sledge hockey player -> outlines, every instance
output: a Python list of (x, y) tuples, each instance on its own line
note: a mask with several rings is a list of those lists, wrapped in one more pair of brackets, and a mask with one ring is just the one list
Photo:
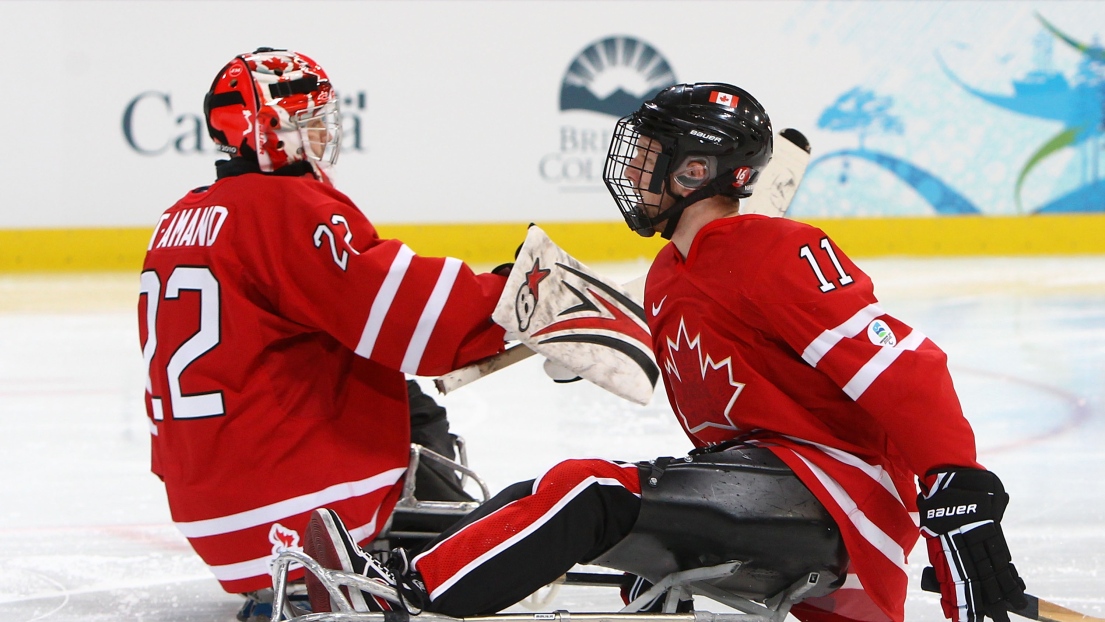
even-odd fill
[[(365, 215), (330, 183), (327, 173), (338, 158), (342, 131), (338, 101), (326, 71), (310, 58), (292, 51), (262, 48), (235, 57), (218, 72), (203, 106), (210, 136), (229, 159), (216, 162), (217, 181), (189, 192), (159, 218), (143, 266), (138, 314), (148, 378), (145, 397), (152, 438), (152, 470), (164, 481), (172, 518), (227, 592), (242, 593), (271, 589), (270, 562), (281, 549), (300, 547), (310, 512), (321, 505), (337, 508), (349, 521), (355, 541), (370, 542), (386, 522), (401, 491), (412, 438), (451, 458), (452, 445), (444, 410), (403, 374), (437, 375), (503, 350), (505, 332), (489, 319), (506, 279), (500, 274), (476, 274), (459, 259), (420, 257), (399, 240), (381, 239)], [(463, 493), (448, 471), (420, 495), (451, 501)]]
[[(740, 200), (751, 195), (760, 172), (772, 157), (773, 133), (767, 113), (748, 92), (726, 83), (701, 83), (670, 86), (616, 125), (603, 177), (630, 228), (645, 237), (658, 233), (670, 242), (653, 261), (646, 281), (645, 306), (655, 354), (674, 413), (696, 449), (688, 458), (772, 463), (792, 473), (833, 520), (846, 549), (846, 573), (836, 590), (800, 601), (789, 612), (801, 620), (903, 621), (907, 585), (906, 558), (922, 532), (941, 588), (944, 615), (954, 621), (1008, 620), (1007, 608), (1025, 606), (1024, 585), (1012, 563), (1000, 523), (1009, 498), (997, 477), (977, 463), (973, 431), (964, 417), (941, 351), (929, 338), (881, 309), (870, 279), (819, 229), (790, 220), (740, 212)], [(576, 563), (600, 560), (642, 528), (651, 506), (665, 501), (664, 462), (629, 464), (594, 459), (562, 461), (537, 479), (509, 487), (419, 552), (394, 551), (386, 568), (353, 545), (334, 509), (316, 510), (309, 526), (304, 551), (326, 567), (355, 572), (396, 587), (408, 609), (464, 616), (500, 611), (562, 575)], [(329, 595), (308, 575), (308, 591), (315, 611), (329, 611)], [(365, 611), (394, 605), (365, 596), (352, 603)], [(764, 505), (791, 504), (795, 498), (765, 498)], [(703, 526), (690, 522), (677, 527), (692, 534)]]

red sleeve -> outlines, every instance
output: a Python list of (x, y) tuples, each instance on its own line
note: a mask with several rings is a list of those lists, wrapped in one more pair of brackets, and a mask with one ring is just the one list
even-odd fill
[(763, 317), (804, 361), (828, 376), (850, 398), (881, 423), (914, 472), (920, 475), (939, 465), (977, 466), (973, 432), (963, 413), (948, 370), (945, 352), (920, 332), (886, 313), (875, 298), (871, 281), (820, 229), (800, 226), (781, 238), (764, 257), (770, 269), (762, 270), (751, 295), (762, 308)]
[(325, 331), (361, 356), (411, 375), (439, 375), (502, 350), (504, 331), (489, 319), (507, 279), (493, 274), (476, 274), (459, 259), (420, 257), (398, 240), (381, 240), (368, 220), (353, 206), (327, 196), (328, 201), (314, 201), (290, 212), (284, 220), (270, 219), (261, 224), (278, 244), (265, 253), (279, 313), (292, 320)]

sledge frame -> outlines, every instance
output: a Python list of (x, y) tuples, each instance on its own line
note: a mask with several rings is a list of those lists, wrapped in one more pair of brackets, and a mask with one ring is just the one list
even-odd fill
[[(339, 588), (343, 586), (361, 590), (388, 600), (398, 603), (395, 591), (359, 575), (323, 568), (312, 558), (297, 551), (284, 551), (274, 561), (274, 592), (273, 611), (283, 611), (283, 619), (296, 622), (403, 622), (409, 619), (431, 622), (741, 622), (783, 622), (792, 606), (813, 592), (822, 592), (837, 579), (834, 575), (814, 572), (798, 581), (787, 590), (760, 603), (716, 588), (706, 582), (735, 573), (742, 563), (735, 561), (714, 566), (683, 571), (669, 575), (618, 612), (604, 613), (574, 613), (560, 609), (549, 613), (527, 614), (513, 613), (458, 618), (430, 612), (424, 612), (413, 616), (402, 610), (385, 613), (356, 613)], [(327, 589), (339, 612), (305, 613), (297, 610), (285, 597), (287, 586), (287, 570), (292, 563), (297, 563), (316, 576)], [(698, 610), (687, 613), (675, 613), (679, 599), (688, 599), (695, 595), (701, 595), (734, 609), (741, 613), (720, 613)], [(618, 574), (570, 573), (563, 578), (565, 582), (581, 585), (617, 586), (613, 581), (597, 578), (607, 576), (617, 580)], [(641, 608), (667, 590), (663, 613), (641, 612)]]
[[(840, 577), (829, 569), (807, 572), (780, 592), (758, 600), (720, 588), (713, 584), (739, 572), (744, 561), (732, 560), (712, 566), (693, 568), (669, 573), (620, 611), (604, 613), (577, 613), (561, 610), (545, 613), (512, 613), (460, 618), (429, 612), (411, 616), (398, 605), (396, 611), (385, 613), (357, 613), (341, 591), (341, 586), (358, 589), (399, 604), (396, 591), (359, 575), (324, 568), (303, 552), (288, 550), (279, 554), (273, 561), (273, 612), (282, 612), (273, 619), (300, 622), (405, 622), (412, 617), (415, 622), (758, 622), (783, 622), (792, 607), (806, 598), (830, 593), (840, 584)], [(395, 517), (426, 516), (440, 517), (446, 521), (457, 520), (480, 505), (480, 501), (463, 502), (421, 501), (414, 497), (415, 482), (413, 476), (406, 481), (395, 511), (375, 542), (392, 540), (431, 539), (436, 533), (395, 529)], [(327, 589), (338, 611), (318, 613), (301, 612), (287, 597), (287, 574), (294, 564), (315, 575)], [(416, 444), (412, 445), (408, 473), (416, 473), (420, 460), (427, 459), (448, 465), (465, 479), (471, 479), (479, 485), (484, 502), (490, 497), (486, 484), (468, 466), (461, 439), (457, 448), (459, 463)], [(613, 588), (620, 586), (621, 573), (569, 572), (555, 583)], [(683, 613), (675, 612), (680, 600), (689, 600), (697, 594), (735, 610), (740, 613), (717, 613), (705, 610)], [(666, 592), (662, 613), (640, 611)]]

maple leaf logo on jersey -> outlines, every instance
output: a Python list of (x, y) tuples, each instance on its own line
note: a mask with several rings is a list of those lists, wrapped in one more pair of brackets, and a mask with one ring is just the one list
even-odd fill
[[(675, 400), (674, 407), (688, 433), (695, 434), (707, 428), (717, 428), (725, 430), (739, 430), (731, 419), (730, 413), (745, 384), (733, 380), (731, 356), (715, 362), (712, 356), (704, 351), (700, 333), (691, 339), (681, 316), (675, 340), (666, 337), (667, 355), (663, 363)], [(724, 408), (719, 409), (720, 403), (724, 403)]]
[(272, 552), (274, 556), (286, 550), (301, 550), (299, 543), (299, 535), (296, 531), (289, 529), (278, 523), (273, 523), (269, 531), (268, 538), (273, 545)]

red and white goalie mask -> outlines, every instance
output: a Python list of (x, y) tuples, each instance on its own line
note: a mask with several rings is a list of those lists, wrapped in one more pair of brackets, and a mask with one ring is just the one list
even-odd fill
[(205, 112), (209, 133), (218, 149), (237, 157), (255, 158), (263, 172), (272, 172), (297, 161), (309, 161), (315, 168), (326, 169), (338, 160), (341, 138), (341, 118), (337, 98), (326, 73), (316, 62), (304, 55), (291, 51), (260, 48), (253, 52), (237, 56), (220, 71), (205, 99)]

